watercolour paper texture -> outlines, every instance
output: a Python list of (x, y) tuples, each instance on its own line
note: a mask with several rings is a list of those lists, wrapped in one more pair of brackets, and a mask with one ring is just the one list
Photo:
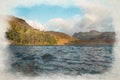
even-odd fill
[(120, 18), (120, 1), (118, 0), (1, 0), (0, 3), (0, 80), (120, 80), (120, 66), (119, 41), (120, 35), (119, 37), (120, 27), (119, 29), (120, 23), (119, 24)]

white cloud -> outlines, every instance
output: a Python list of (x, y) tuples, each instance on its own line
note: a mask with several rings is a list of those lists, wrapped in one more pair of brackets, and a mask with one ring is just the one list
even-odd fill
[(104, 16), (100, 17), (102, 16), (92, 15), (94, 14), (88, 14), (86, 13), (84, 17), (82, 19), (77, 17), (78, 15), (68, 20), (63, 19), (61, 18), (53, 19), (49, 20), (47, 24), (46, 23), (47, 30), (53, 30), (61, 32), (61, 31), (66, 33), (72, 35), (76, 32), (80, 32), (81, 31), (83, 32), (92, 30), (105, 31), (111, 31), (115, 30), (113, 28), (113, 24), (111, 16), (108, 15)]
[(0, 14), (14, 14), (11, 10), (11, 9), (16, 7), (19, 6), (24, 6), (29, 7), (39, 4), (46, 4), (53, 5), (57, 5), (65, 7), (71, 5), (73, 5), (71, 4), (75, 1), (74, 0), (68, 1), (70, 0), (51, 0), (53, 1), (49, 0), (23, 0), (25, 1), (21, 0), (6, 0), (4, 1), (2, 0), (0, 4), (0, 8), (1, 8), (0, 12), (2, 12)]
[(113, 26), (114, 28), (113, 24), (112, 20), (113, 22), (113, 20), (110, 15), (108, 15), (100, 17), (95, 15), (87, 14), (86, 14), (82, 20), (78, 23), (77, 24), (76, 26), (80, 26), (78, 27), (81, 28), (82, 31), (88, 31), (92, 30), (105, 31), (114, 31)]
[(47, 24), (46, 25), (47, 29), (50, 30), (60, 31), (68, 33), (69, 32), (71, 31), (68, 31), (68, 27), (70, 29), (72, 26), (68, 21), (60, 18), (56, 18), (58, 19), (53, 19), (49, 20)]
[[(89, 26), (92, 24), (93, 25), (94, 23), (98, 23), (98, 21), (103, 20), (104, 17), (106, 17), (106, 15), (110, 15), (110, 10), (106, 6), (101, 4), (100, 1), (102, 0), (51, 0), (53, 1), (49, 0), (28, 0), (30, 1), (26, 0), (23, 1), (19, 0), (5, 0), (7, 1), (2, 1), (2, 4), (0, 5), (1, 9), (1, 13), (5, 12), (7, 14), (15, 14), (12, 12), (10, 12), (11, 9), (17, 6), (25, 6), (30, 7), (34, 5), (41, 4), (58, 5), (64, 7), (72, 6), (76, 6), (81, 8), (85, 11), (85, 15), (81, 22), (80, 21), (78, 16), (75, 18), (71, 18), (71, 20), (55, 19), (49, 20), (49, 22), (44, 26), (37, 21), (28, 21), (29, 24), (38, 29), (40, 28), (43, 29), (47, 30), (52, 29), (57, 31), (60, 30), (64, 31), (70, 34), (75, 33), (73, 32), (78, 32), (79, 30), (82, 31), (80, 30), (86, 31), (88, 27), (88, 31), (90, 28), (93, 29), (93, 28)], [(87, 24), (84, 26), (80, 27), (76, 24), (82, 23), (83, 22)], [(101, 29), (101, 26), (97, 26), (99, 27), (96, 27), (96, 29)], [(106, 29), (105, 27), (104, 25), (104, 29)], [(73, 19), (75, 20), (72, 20)], [(70, 30), (72, 31), (69, 31)]]
[(42, 30), (46, 30), (44, 26), (44, 24), (43, 26), (40, 22), (31, 20), (27, 20), (26, 22), (34, 28), (37, 29)]
[[(100, 0), (92, 0), (94, 1), (88, 0), (51, 0), (53, 1), (49, 0), (23, 0), (25, 1), (19, 0), (6, 0), (1, 2), (3, 3), (0, 5), (1, 11), (5, 11), (4, 12), (11, 10), (11, 8), (13, 8), (17, 6), (25, 6), (29, 7), (39, 4), (45, 4), (54, 5), (58, 5), (63, 7), (72, 6), (78, 6), (83, 8), (87, 10), (95, 8), (99, 9), (97, 8), (102, 9), (100, 8), (104, 6), (100, 4), (99, 1)], [(106, 7), (102, 8), (103, 9)]]
[(47, 22), (49, 23), (46, 23), (47, 30), (53, 30), (61, 32), (64, 32), (68, 34), (73, 35), (74, 32), (78, 32), (79, 30), (80, 29), (76, 27), (78, 26), (75, 26), (78, 21), (79, 23), (80, 19), (78, 18), (72, 17), (74, 18), (72, 18), (68, 20), (67, 20), (60, 18), (52, 19)]

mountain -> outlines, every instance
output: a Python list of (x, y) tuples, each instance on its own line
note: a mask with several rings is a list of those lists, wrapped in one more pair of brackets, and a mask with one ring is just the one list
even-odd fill
[(72, 39), (72, 41), (75, 40), (74, 38), (64, 33), (51, 31), (41, 31), (33, 28), (33, 27), (26, 23), (27, 22), (23, 19), (12, 16), (9, 16), (8, 23), (9, 21), (10, 27), (6, 33), (6, 36), (13, 46), (14, 45), (63, 45), (70, 42)]
[(104, 32), (102, 33), (96, 37), (96, 40), (102, 40), (109, 43), (114, 43), (115, 41), (115, 32)]
[(78, 39), (80, 40), (77, 40), (73, 43), (82, 44), (113, 44), (115, 41), (115, 32), (101, 32), (94, 30), (89, 31), (91, 32), (82, 32), (74, 33), (73, 36), (74, 37)]
[(12, 45), (52, 45), (57, 43), (57, 42), (54, 36), (48, 34), (43, 31), (38, 30), (33, 28), (33, 27), (26, 23), (26, 21), (20, 18), (15, 17), (11, 16), (10, 15), (8, 21), (10, 25), (10, 27), (6, 33), (6, 36)]
[(77, 39), (66, 34), (61, 32), (49, 31), (47, 31), (45, 32), (55, 37), (57, 41), (57, 42), (59, 45), (68, 44), (72, 41), (78, 40)]
[(94, 38), (101, 34), (102, 33), (95, 30), (91, 30), (90, 32), (83, 32), (75, 33), (74, 32), (73, 37), (79, 38), (77, 39), (84, 40)]
[(61, 32), (49, 31), (43, 31), (36, 29), (35, 29), (31, 26), (23, 19), (12, 16), (9, 16), (8, 23), (9, 21), (10, 27), (6, 33), (6, 36), (9, 41), (10, 41), (11, 45), (67, 45), (65, 44), (70, 45), (80, 45), (78, 44), (83, 45), (94, 45), (98, 44), (96, 45), (102, 44), (107, 45), (105, 44), (109, 45), (114, 44), (115, 40), (115, 32), (101, 32), (94, 30), (89, 31), (91, 32), (82, 32), (74, 33), (73, 36), (70, 36), (66, 34)]

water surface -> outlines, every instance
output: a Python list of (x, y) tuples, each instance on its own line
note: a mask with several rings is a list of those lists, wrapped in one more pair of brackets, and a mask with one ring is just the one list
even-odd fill
[(27, 74), (53, 74), (60, 73), (68, 75), (74, 75), (89, 74), (100, 74), (106, 72), (112, 67), (112, 63), (114, 58), (112, 52), (112, 46), (10, 46), (11, 51), (13, 56), (11, 58), (12, 62), (11, 67), (12, 65), (12, 71), (17, 72), (21, 72)]

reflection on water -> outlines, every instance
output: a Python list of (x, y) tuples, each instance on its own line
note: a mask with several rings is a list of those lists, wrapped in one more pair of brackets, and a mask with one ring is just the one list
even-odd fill
[(10, 46), (11, 51), (13, 56), (11, 57), (12, 63), (12, 71), (18, 72), (22, 72), (26, 74), (49, 74), (54, 73), (52, 74), (59, 73), (70, 75), (79, 75), (87, 73), (92, 74), (98, 74), (103, 73), (110, 69), (112, 65), (113, 57), (112, 50), (112, 46)]

